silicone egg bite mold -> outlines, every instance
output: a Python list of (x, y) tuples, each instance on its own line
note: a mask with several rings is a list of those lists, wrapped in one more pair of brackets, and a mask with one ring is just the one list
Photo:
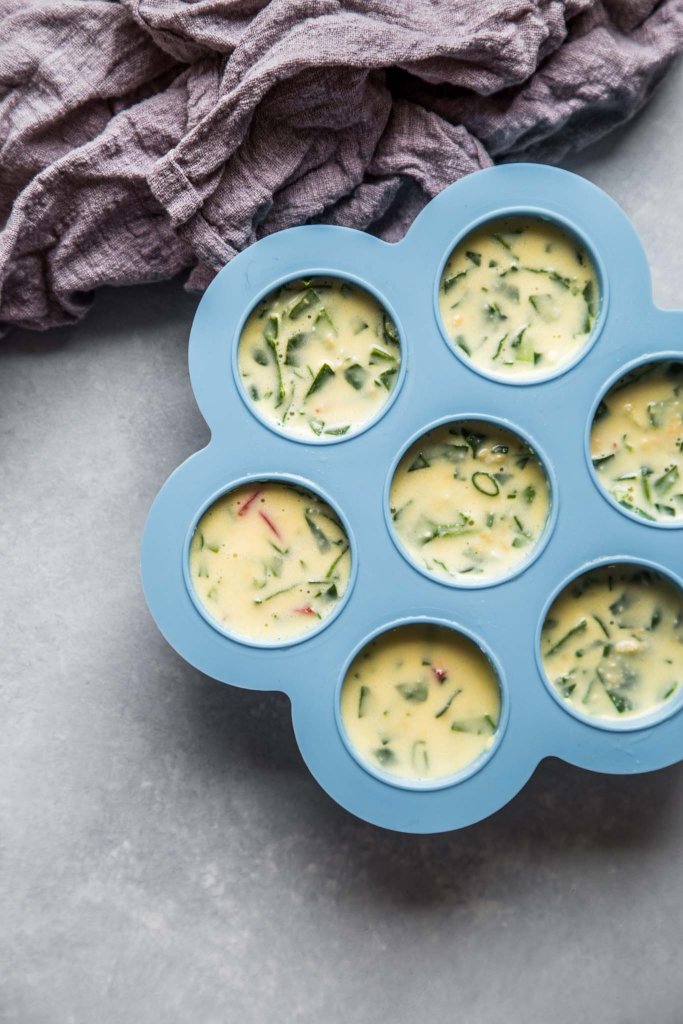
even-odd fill
[[(163, 486), (149, 513), (142, 545), (142, 580), (150, 610), (166, 639), (188, 662), (215, 679), (245, 688), (283, 691), (290, 697), (295, 734), (304, 759), (319, 783), (337, 802), (363, 819), (399, 831), (426, 833), (460, 828), (485, 817), (513, 798), (542, 758), (552, 755), (593, 771), (627, 774), (656, 769), (679, 760), (683, 749), (683, 645), (676, 693), (650, 713), (625, 719), (593, 717), (571, 708), (544, 672), (541, 631), (549, 608), (562, 589), (593, 566), (623, 563), (656, 571), (682, 589), (683, 539), (679, 522), (651, 522), (619, 504), (601, 487), (590, 457), (590, 429), (599, 402), (621, 376), (635, 365), (683, 359), (683, 312), (663, 311), (653, 306), (649, 271), (639, 240), (625, 215), (607, 195), (576, 175), (544, 166), (518, 164), (496, 167), (468, 176), (431, 200), (400, 243), (390, 245), (362, 232), (330, 226), (306, 226), (272, 234), (241, 253), (217, 275), (199, 304), (191, 332), (189, 360), (193, 392), (212, 433), (210, 443), (180, 466)], [(376, 298), (394, 323), (400, 339), (401, 364), (390, 396), (375, 417), (354, 434), (290, 438), (254, 409), (239, 374), (237, 351), (243, 325), (256, 304), (283, 282), (327, 275), (360, 286)], [(457, 351), (440, 321), (440, 282), (450, 254), (462, 239), (485, 221), (521, 216), (549, 221), (575, 238), (594, 263), (600, 293), (589, 337), (568, 363), (530, 381), (488, 375)], [(334, 510), (348, 539), (351, 566), (345, 590), (334, 611), (303, 634), (278, 643), (239, 639), (212, 617), (195, 593), (188, 565), (197, 522), (216, 499), (243, 484), (284, 480), (316, 494)], [(518, 436), (533, 449), (543, 466), (550, 492), (547, 523), (526, 557), (498, 579), (434, 575), (402, 549), (392, 518), (389, 493), (395, 468), (414, 440), (440, 424), (487, 421)], [(497, 675), (501, 705), (492, 740), (476, 759), (451, 776), (423, 780), (398, 777), (361, 756), (348, 739), (339, 705), (347, 667), (368, 642), (397, 625), (430, 622), (458, 631), (480, 648)]]

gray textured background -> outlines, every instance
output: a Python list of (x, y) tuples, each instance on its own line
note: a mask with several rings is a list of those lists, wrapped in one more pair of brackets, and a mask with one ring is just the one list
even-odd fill
[[(498, 816), (458, 834), (418, 838), (382, 832), (347, 815), (320, 791), (299, 758), (284, 697), (237, 691), (209, 680), (181, 662), (157, 632), (144, 606), (137, 570), (139, 541), (147, 509), (167, 474), (209, 437), (192, 398), (186, 367), (186, 339), (196, 302), (177, 283), (102, 293), (85, 324), (43, 336), (16, 333), (0, 344), (0, 398), (3, 513), (0, 519), (4, 762), (1, 793), (4, 892), (0, 921), (4, 976), (0, 1020), (25, 1024), (261, 1024), (268, 1021), (342, 1024), (411, 1024), (424, 1018), (477, 1024), (596, 1021), (600, 1024), (679, 1024), (683, 1018), (680, 961), (682, 922), (683, 766), (636, 778), (601, 777), (552, 761), (544, 762), (524, 791)], [(652, 265), (656, 300), (663, 306), (683, 305), (682, 235), (683, 65), (676, 67), (644, 115), (569, 165), (609, 191), (635, 221)]]

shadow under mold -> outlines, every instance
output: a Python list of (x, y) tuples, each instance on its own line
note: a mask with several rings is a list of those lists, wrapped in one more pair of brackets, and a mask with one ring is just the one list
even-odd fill
[(248, 775), (255, 800), (263, 790), (264, 805), (272, 803), (271, 784), (276, 783), (278, 801), (285, 800), (283, 811), (296, 830), (298, 854), (304, 866), (312, 858), (335, 872), (352, 876), (375, 901), (422, 906), (471, 903), (472, 899), (522, 878), (521, 865), (525, 865), (524, 884), (533, 883), (535, 869), (545, 874), (571, 868), (572, 876), (593, 856), (619, 860), (645, 854), (659, 844), (669, 828), (678, 797), (677, 779), (683, 772), (683, 765), (634, 776), (606, 775), (583, 770), (553, 758), (544, 760), (519, 794), (496, 814), (462, 831), (420, 836), (389, 831), (361, 821), (333, 802), (313, 780), (299, 754), (292, 728), (288, 698), (280, 693), (259, 693), (218, 684), (194, 672), (198, 684), (189, 687), (187, 711), (205, 772), (224, 771), (227, 785), (239, 785)]

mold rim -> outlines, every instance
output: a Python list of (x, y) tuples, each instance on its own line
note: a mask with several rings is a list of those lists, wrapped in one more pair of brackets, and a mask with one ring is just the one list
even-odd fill
[[(363, 771), (377, 781), (392, 788), (421, 793), (428, 793), (454, 787), (478, 773), (489, 763), (500, 748), (509, 723), (510, 713), (510, 697), (507, 680), (502, 663), (491, 647), (474, 631), (454, 620), (432, 615), (410, 615), (397, 618), (378, 626), (356, 643), (343, 662), (333, 693), (335, 721), (338, 733), (347, 752)], [(411, 625), (432, 625), (447, 629), (463, 636), (475, 645), (490, 665), (497, 680), (500, 700), (499, 718), (491, 745), (457, 772), (431, 780), (420, 780), (400, 777), (374, 766), (357, 752), (346, 731), (341, 710), (341, 696), (347, 673), (356, 656), (371, 642), (384, 634), (401, 627)]]
[[(383, 510), (385, 525), (397, 550), (410, 566), (432, 582), (458, 590), (483, 590), (504, 584), (520, 576), (535, 563), (546, 548), (555, 530), (560, 504), (558, 483), (553, 464), (545, 451), (527, 431), (508, 419), (494, 414), (472, 413), (458, 413), (441, 417), (415, 433), (400, 449), (391, 462), (385, 482), (383, 496)], [(480, 580), (464, 581), (456, 579), (452, 580), (431, 573), (417, 562), (402, 544), (394, 527), (390, 511), (390, 494), (394, 476), (401, 460), (413, 444), (428, 433), (445, 425), (464, 421), (491, 423), (517, 436), (531, 447), (540, 462), (548, 484), (549, 496), (548, 512), (542, 533), (526, 558), (521, 560), (511, 571), (501, 576)]]
[(620, 734), (652, 729), (669, 721), (683, 708), (683, 685), (677, 695), (650, 711), (626, 720), (610, 719), (583, 714), (566, 701), (552, 684), (545, 670), (541, 650), (541, 639), (543, 627), (550, 609), (555, 601), (573, 581), (589, 572), (612, 565), (641, 566), (661, 576), (678, 590), (683, 603), (683, 578), (668, 568), (653, 560), (639, 556), (621, 555), (611, 555), (583, 562), (577, 569), (563, 578), (551, 591), (543, 606), (535, 629), (534, 644), (536, 665), (545, 689), (564, 712), (572, 716), (576, 721), (605, 733)]
[[(215, 491), (198, 506), (198, 510), (192, 516), (183, 541), (181, 554), (183, 579), (186, 590), (195, 609), (207, 624), (222, 636), (234, 643), (259, 650), (279, 650), (292, 647), (312, 639), (317, 636), (339, 617), (349, 601), (355, 585), (358, 572), (358, 551), (354, 534), (347, 517), (336, 500), (332, 498), (325, 489), (319, 487), (306, 478), (298, 474), (278, 472), (262, 472), (245, 474)], [(312, 629), (300, 635), (280, 641), (264, 642), (238, 634), (227, 629), (213, 617), (202, 603), (194, 588), (190, 574), (189, 562), (190, 546), (199, 522), (206, 511), (221, 498), (249, 483), (272, 483), (287, 484), (304, 489), (328, 504), (338, 517), (345, 531), (351, 557), (351, 565), (347, 587), (335, 609)]]
[[(584, 229), (580, 227), (565, 214), (540, 206), (522, 204), (505, 207), (499, 207), (478, 216), (457, 232), (439, 261), (433, 291), (433, 310), (439, 332), (448, 349), (463, 365), (483, 378), (495, 383), (517, 387), (529, 387), (544, 384), (561, 376), (570, 371), (589, 354), (603, 332), (608, 312), (610, 293), (608, 275), (600, 251)], [(559, 366), (552, 372), (528, 378), (519, 378), (494, 373), (476, 364), (457, 348), (447, 334), (440, 311), (439, 296), (445, 266), (455, 249), (473, 232), (488, 222), (510, 217), (520, 217), (524, 216), (551, 223), (575, 238), (583, 245), (592, 260), (598, 281), (600, 301), (599, 311), (587, 340), (571, 359)]]
[[(386, 415), (397, 399), (404, 383), (409, 355), (407, 336), (392, 303), (388, 301), (374, 284), (355, 273), (338, 269), (304, 270), (282, 274), (266, 286), (261, 288), (248, 303), (238, 320), (230, 345), (230, 361), (234, 385), (246, 409), (255, 420), (276, 435), (288, 441), (313, 447), (333, 445), (349, 441), (361, 435), (373, 427)], [(243, 330), (252, 312), (267, 295), (291, 281), (308, 277), (330, 277), (354, 284), (371, 295), (391, 318), (399, 335), (401, 359), (397, 379), (385, 402), (370, 419), (361, 424), (355, 431), (328, 437), (306, 437), (287, 432), (262, 414), (247, 394), (239, 369), (239, 349)]]
[(641, 355), (629, 361), (611, 375), (598, 391), (589, 411), (584, 432), (584, 455), (591, 479), (597, 491), (608, 504), (622, 515), (642, 526), (667, 530), (683, 529), (683, 514), (673, 522), (665, 520), (649, 520), (619, 504), (601, 483), (592, 461), (591, 450), (591, 435), (596, 411), (600, 404), (619, 381), (630, 372), (647, 363), (683, 362), (683, 351), (665, 350), (664, 351)]

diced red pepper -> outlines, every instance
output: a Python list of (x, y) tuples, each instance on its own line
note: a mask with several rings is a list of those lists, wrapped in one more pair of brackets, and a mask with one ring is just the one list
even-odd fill
[(446, 669), (440, 667), (432, 666), (432, 671), (437, 681), (441, 684), (448, 678), (448, 673)]
[(263, 488), (259, 488), (253, 492), (247, 500), (243, 503), (238, 512), (238, 516), (243, 516), (248, 510), (251, 505), (259, 495), (263, 492)]
[(259, 510), (259, 516), (263, 519), (274, 534), (280, 539), (282, 539), (281, 534), (271, 519), (263, 510)]
[(316, 613), (310, 605), (305, 605), (307, 606), (302, 606), (294, 609), (296, 613), (308, 615), (315, 615)]

